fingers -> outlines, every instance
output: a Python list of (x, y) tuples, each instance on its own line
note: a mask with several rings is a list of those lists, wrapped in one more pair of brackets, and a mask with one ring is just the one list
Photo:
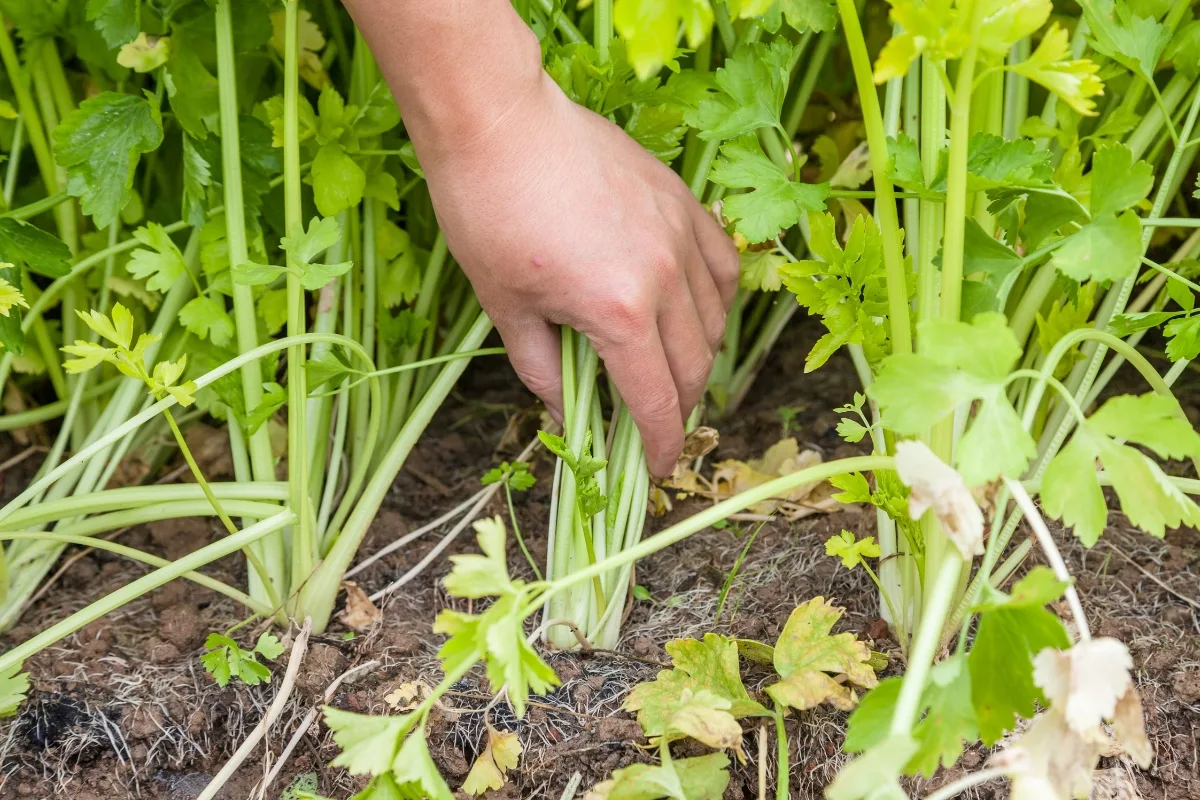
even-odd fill
[(686, 420), (703, 395), (713, 362), (715, 353), (709, 342), (695, 306), (687, 294), (681, 291), (677, 297), (665, 299), (659, 313), (659, 330), (666, 356), (676, 388), (681, 419)]
[(507, 351), (509, 359), (518, 375), (527, 388), (543, 401), (553, 418), (559, 423), (563, 421), (562, 404), (562, 367), (559, 331), (557, 327), (537, 317), (523, 317), (497, 326)]
[[(685, 263), (685, 273), (688, 290), (709, 348), (714, 356), (719, 352), (725, 331), (726, 311), (720, 291), (706, 263), (697, 247), (693, 245), (691, 257)], [(664, 302), (675, 302), (670, 299)]]
[(737, 289), (740, 270), (740, 259), (737, 249), (721, 227), (700, 205), (696, 204), (692, 214), (693, 227), (700, 252), (716, 285), (727, 312), (732, 306)]
[(679, 396), (666, 353), (652, 314), (648, 312), (622, 316), (618, 310), (616, 323), (603, 332), (592, 336), (593, 343), (638, 427), (643, 440), (648, 466), (652, 474), (660, 477), (670, 473), (683, 445), (684, 435)]

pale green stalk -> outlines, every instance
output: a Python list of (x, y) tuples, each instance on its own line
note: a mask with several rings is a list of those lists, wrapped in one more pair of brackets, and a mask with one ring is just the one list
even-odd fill
[(289, 511), (282, 511), (231, 536), (222, 538), (142, 577), (124, 586), (0, 655), (0, 674), (19, 667), (26, 659), (75, 632), (96, 619), (169, 582), (277, 532), (294, 521), (294, 515)]

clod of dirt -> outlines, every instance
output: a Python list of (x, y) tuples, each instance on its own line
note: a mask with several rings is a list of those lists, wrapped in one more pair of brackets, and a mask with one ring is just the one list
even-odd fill
[(391, 655), (396, 656), (407, 656), (419, 652), (423, 646), (421, 637), (413, 633), (391, 629), (383, 631), (379, 639), (379, 645)]
[(165, 559), (176, 560), (207, 544), (211, 534), (208, 519), (193, 517), (191, 518), (167, 519), (149, 523), (146, 526), (154, 543), (163, 550)]
[(324, 692), (331, 682), (345, 670), (347, 661), (344, 656), (337, 647), (323, 643), (312, 644), (304, 661), (304, 667), (300, 672), (297, 679), (297, 687), (310, 695), (318, 695)]
[(181, 654), (178, 648), (173, 644), (157, 637), (151, 637), (142, 644), (142, 651), (145, 658), (153, 664), (163, 664), (175, 662), (181, 658)]
[(1183, 703), (1193, 704), (1200, 700), (1200, 669), (1191, 669), (1179, 673), (1174, 677), (1173, 687), (1176, 695)]
[[(232, 455), (228, 436), (226, 432), (203, 424), (193, 423), (188, 428), (185, 435), (186, 442), (203, 474), (210, 481), (215, 478), (228, 477), (234, 475)], [(188, 482), (194, 482), (194, 477), (188, 471), (182, 479)]]
[(206, 630), (205, 622), (196, 607), (190, 603), (175, 605), (162, 611), (159, 618), (159, 634), (161, 638), (173, 645), (181, 652), (187, 652), (199, 646), (205, 636)]
[(81, 657), (87, 659), (99, 658), (107, 654), (108, 650), (112, 643), (113, 637), (111, 623), (107, 620), (102, 618), (86, 625), (76, 635), (81, 645)]
[(599, 720), (596, 729), (595, 738), (601, 742), (627, 742), (634, 743), (643, 741), (643, 733), (640, 725), (633, 719), (610, 717)]
[(154, 737), (161, 733), (164, 719), (162, 713), (156, 707), (143, 705), (129, 708), (122, 716), (121, 724), (130, 738), (138, 740)]

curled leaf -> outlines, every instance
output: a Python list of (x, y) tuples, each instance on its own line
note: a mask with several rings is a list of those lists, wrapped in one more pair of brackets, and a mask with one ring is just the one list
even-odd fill
[(910, 487), (909, 509), (912, 519), (918, 519), (931, 507), (940, 521), (943, 530), (966, 560), (983, 553), (983, 514), (959, 473), (939, 459), (925, 444), (918, 441), (907, 441), (896, 444), (896, 471), (902, 482)]

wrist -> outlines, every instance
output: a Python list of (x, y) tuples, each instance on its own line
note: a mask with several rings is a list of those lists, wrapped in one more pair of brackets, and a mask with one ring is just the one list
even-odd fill
[(544, 91), (545, 74), (542, 68), (540, 46), (534, 34), (514, 13), (504, 19), (500, 30), (493, 29), (485, 47), (470, 49), (472, 56), (441, 69), (431, 67), (413, 81), (397, 97), (408, 133), (420, 158), (427, 161), (435, 161), (449, 155), (460, 155), (476, 150), (506, 119), (527, 113), (533, 99)]

